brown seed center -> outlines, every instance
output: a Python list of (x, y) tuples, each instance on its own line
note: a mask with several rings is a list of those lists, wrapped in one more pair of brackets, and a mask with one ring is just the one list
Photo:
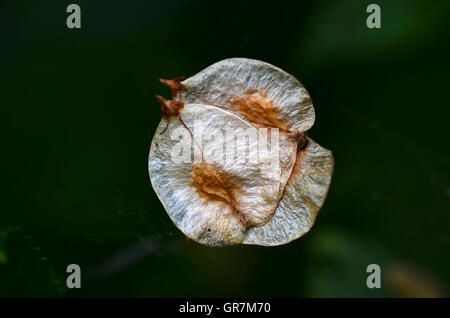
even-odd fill
[(191, 174), (192, 178), (192, 184), (200, 195), (202, 197), (206, 200), (216, 200), (224, 202), (232, 208), (235, 216), (239, 218), (240, 222), (247, 227), (251, 225), (251, 223), (242, 212), (236, 199), (236, 194), (240, 187), (228, 176), (224, 172), (219, 170), (209, 163), (202, 162), (202, 163), (193, 165)]
[(240, 112), (246, 119), (252, 123), (266, 127), (273, 128), (279, 128), (283, 130), (288, 130), (287, 126), (279, 117), (279, 109), (274, 105), (272, 100), (268, 98), (265, 94), (258, 92), (249, 92), (244, 95), (244, 97), (237, 98), (231, 101), (231, 104), (236, 107), (236, 110)]

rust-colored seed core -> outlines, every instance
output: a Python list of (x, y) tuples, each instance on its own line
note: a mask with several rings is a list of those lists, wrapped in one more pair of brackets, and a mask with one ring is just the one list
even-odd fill
[(192, 184), (200, 195), (206, 200), (216, 200), (221, 201), (229, 205), (232, 209), (236, 217), (238, 217), (241, 223), (247, 227), (251, 226), (251, 223), (241, 211), (235, 198), (235, 194), (239, 187), (230, 178), (210, 164), (203, 161), (202, 163), (193, 165), (193, 168), (191, 173), (192, 177)]
[(246, 118), (250, 122), (264, 127), (273, 128), (279, 128), (283, 130), (289, 130), (287, 126), (279, 117), (279, 110), (273, 103), (264, 93), (256, 92), (248, 92), (243, 97), (237, 98), (231, 101), (231, 104), (236, 107), (236, 110)]

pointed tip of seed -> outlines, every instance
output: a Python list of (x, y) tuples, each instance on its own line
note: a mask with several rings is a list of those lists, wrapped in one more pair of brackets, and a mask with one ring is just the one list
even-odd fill
[(162, 78), (158, 78), (158, 81), (164, 85), (168, 86), (168, 82), (171, 80), (164, 79)]
[(160, 82), (164, 85), (170, 88), (172, 95), (172, 97), (176, 96), (176, 94), (184, 89), (184, 85), (180, 82), (186, 77), (182, 76), (178, 76), (170, 80), (168, 79), (158, 78), (159, 82)]
[(155, 96), (158, 101), (163, 105), (165, 105), (167, 101), (167, 99), (160, 95), (156, 94)]
[(184, 103), (179, 102), (171, 100), (169, 100), (160, 95), (155, 95), (156, 99), (160, 102), (161, 106), (161, 110), (162, 116), (165, 120), (171, 117), (176, 117), (179, 115), (178, 111), (184, 107)]

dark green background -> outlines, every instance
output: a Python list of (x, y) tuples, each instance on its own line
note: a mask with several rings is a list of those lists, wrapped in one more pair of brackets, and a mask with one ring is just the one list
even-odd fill
[[(430, 289), (447, 296), (450, 283), (449, 178), (448, 122), (450, 3), (446, 1), (242, 1), (74, 1), (82, 7), (82, 29), (70, 31), (66, 26), (68, 1), (6, 1), (0, 4), (1, 35), (0, 58), (1, 111), (4, 124), (2, 155), (3, 195), (0, 216), (0, 296), (126, 297), (169, 296), (277, 296), (338, 297), (413, 296)], [(335, 154), (335, 170), (328, 198), (310, 234), (285, 246), (270, 248), (250, 246), (211, 249), (192, 242), (186, 246), (184, 236), (171, 222), (152, 189), (148, 176), (147, 163), (150, 141), (160, 119), (159, 106), (153, 94), (169, 95), (169, 91), (156, 81), (158, 77), (190, 76), (218, 60), (236, 56), (260, 59), (276, 65), (297, 77), (310, 92), (316, 109), (316, 122), (309, 135)], [(82, 271), (82, 289), (69, 291), (65, 286), (67, 264), (80, 264)], [(380, 264), (382, 272), (382, 289), (373, 291), (365, 287), (367, 264)], [(372, 2), (380, 4), (382, 12), (382, 29), (366, 28), (366, 6)]]

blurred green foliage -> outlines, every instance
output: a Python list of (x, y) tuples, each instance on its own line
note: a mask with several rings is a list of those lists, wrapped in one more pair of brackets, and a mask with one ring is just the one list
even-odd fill
[[(76, 1), (82, 8), (82, 29), (69, 31), (65, 25), (67, 1), (4, 1), (0, 6), (3, 44), (0, 53), (2, 116), (7, 121), (3, 157), (5, 197), (0, 218), (0, 296), (135, 297), (193, 296), (360, 297), (403, 296), (383, 278), (382, 290), (370, 290), (365, 287), (366, 265), (379, 263), (383, 270), (398, 260), (418, 268), (447, 289), (450, 283), (449, 183), (448, 119), (450, 115), (447, 101), (450, 9), (449, 1), (376, 1), (382, 8), (382, 29), (370, 30), (365, 26), (367, 1), (292, 1), (288, 2), (200, 1)], [(160, 119), (158, 102), (152, 97), (155, 93), (169, 96), (168, 90), (157, 82), (158, 77), (190, 76), (216, 61), (233, 56), (256, 58), (272, 63), (299, 78), (311, 94), (316, 110), (316, 123), (309, 135), (335, 154), (336, 166), (329, 195), (314, 227), (306, 236), (285, 246), (273, 248), (243, 246), (221, 249), (206, 248), (194, 243), (185, 245), (183, 236), (171, 222), (151, 187), (146, 167), (150, 141)], [(80, 290), (65, 290), (66, 265), (73, 263), (81, 265), (83, 282)]]

